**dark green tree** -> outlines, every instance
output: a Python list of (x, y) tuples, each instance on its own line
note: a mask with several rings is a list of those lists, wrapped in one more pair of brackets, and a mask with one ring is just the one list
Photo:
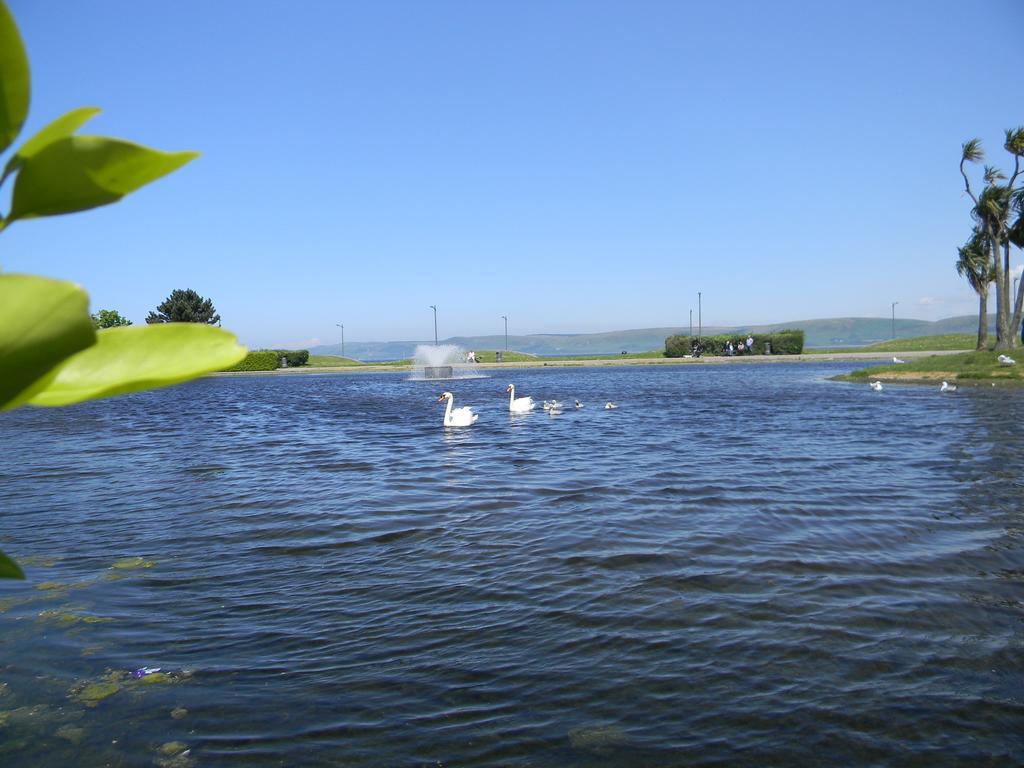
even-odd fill
[(203, 323), (213, 325), (219, 324), (220, 316), (216, 312), (211, 299), (205, 299), (192, 289), (183, 290), (175, 289), (166, 300), (157, 307), (155, 312), (150, 312), (146, 319), (147, 324), (170, 323), (180, 322), (187, 323)]
[(96, 313), (90, 315), (94, 328), (99, 329), (132, 325), (131, 321), (120, 315), (118, 311), (101, 309)]
[(992, 263), (990, 259), (990, 248), (982, 231), (975, 227), (970, 238), (964, 246), (958, 249), (959, 258), (956, 263), (956, 268), (959, 275), (966, 278), (979, 297), (979, 320), (977, 342), (977, 350), (987, 349), (988, 331), (987, 305), (989, 288), (995, 277)]

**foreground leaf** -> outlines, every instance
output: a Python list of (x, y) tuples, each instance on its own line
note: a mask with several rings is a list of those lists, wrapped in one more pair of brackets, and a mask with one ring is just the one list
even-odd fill
[(80, 287), (72, 283), (28, 275), (0, 275), (0, 409), (11, 408), (25, 400), (42, 385), (47, 374), (64, 359), (94, 344), (96, 337), (88, 312), (88, 296)]
[(6, 5), (0, 1), (0, 153), (9, 147), (19, 133), (28, 113), (30, 90), (30, 80), (28, 60), (24, 46), (16, 24)]
[(19, 566), (2, 552), (0, 552), (0, 578), (9, 578), (24, 579), (25, 577), (23, 572)]
[(94, 136), (66, 136), (42, 146), (35, 154), (24, 158), (16, 179), (8, 223), (14, 220), (80, 211), (116, 202), (131, 192), (178, 169), (197, 156), (195, 152), (168, 153), (121, 140)]
[(9, 160), (0, 179), (0, 186), (7, 177), (18, 169), (26, 158), (34, 156), (43, 148), (56, 140), (70, 136), (89, 120), (101, 111), (98, 107), (83, 107), (71, 111), (53, 121), (38, 132), (21, 146)]
[(246, 349), (238, 344), (234, 335), (216, 327), (187, 323), (171, 323), (141, 327), (131, 326), (105, 329), (97, 332), (97, 344), (70, 358), (57, 369), (55, 378), (29, 401), (33, 406), (61, 406), (99, 398), (171, 385), (231, 366), (245, 356)]

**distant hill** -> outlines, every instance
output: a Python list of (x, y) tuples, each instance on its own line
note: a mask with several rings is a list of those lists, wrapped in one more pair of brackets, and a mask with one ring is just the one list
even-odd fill
[[(537, 355), (572, 355), (617, 354), (622, 351), (637, 352), (663, 348), (666, 336), (689, 332), (689, 326), (639, 329), (587, 334), (539, 334), (508, 337), (509, 349)], [(807, 347), (829, 347), (860, 346), (891, 339), (891, 320), (887, 318), (832, 318), (795, 321), (766, 325), (703, 327), (704, 335), (759, 333), (768, 333), (786, 329), (804, 329)], [(968, 315), (929, 321), (896, 318), (895, 324), (896, 338), (903, 338), (954, 333), (976, 333), (978, 317)], [(395, 360), (412, 357), (416, 346), (431, 341), (393, 341), (389, 342), (347, 342), (345, 347), (346, 356), (365, 361)], [(443, 339), (440, 343), (457, 345), (467, 350), (496, 350), (504, 348), (505, 339), (503, 335), (462, 336)], [(309, 350), (315, 354), (340, 354), (340, 344), (315, 346)]]

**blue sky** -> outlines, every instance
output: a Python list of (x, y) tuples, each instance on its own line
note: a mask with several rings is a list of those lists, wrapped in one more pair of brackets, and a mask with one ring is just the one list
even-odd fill
[(97, 105), (105, 111), (86, 129), (167, 149), (196, 149), (201, 159), (114, 206), (71, 216), (17, 223), (0, 238), (2, 267), (77, 280), (90, 291), (94, 308), (115, 308), (139, 323), (173, 288), (192, 288), (213, 299), (227, 326), (251, 346), (301, 346), (336, 342), (341, 321), (348, 341), (431, 339), (436, 303), (440, 336), (501, 333), (506, 313), (511, 333), (578, 332), (686, 324), (700, 290), (707, 325), (757, 323), (832, 316), (888, 316), (894, 300), (898, 316), (931, 319), (976, 311), (976, 299), (951, 267), (971, 225), (957, 170), (961, 141), (979, 135), (994, 162), (1006, 167), (1001, 131), (1024, 122), (1019, 80), (1024, 6), (1019, 0), (870, 2), (271, 2), (253, 0), (66, 3), (12, 0), (34, 71), (29, 133), (74, 106)]

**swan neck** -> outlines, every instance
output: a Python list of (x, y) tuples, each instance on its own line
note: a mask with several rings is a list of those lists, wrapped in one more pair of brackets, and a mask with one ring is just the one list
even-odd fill
[(449, 427), (451, 423), (451, 417), (453, 406), (453, 397), (448, 397), (446, 407), (444, 418), (444, 424)]

